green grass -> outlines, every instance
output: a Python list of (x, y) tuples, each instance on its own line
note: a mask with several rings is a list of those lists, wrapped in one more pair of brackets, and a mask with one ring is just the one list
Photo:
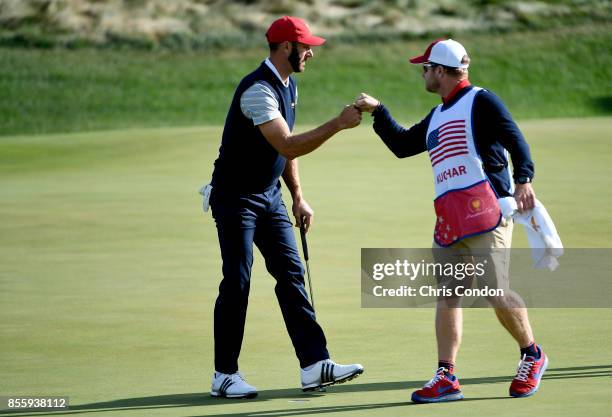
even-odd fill
[[(263, 37), (252, 40), (252, 48), (223, 51), (187, 52), (83, 49), (75, 50), (0, 49), (0, 135), (32, 133), (67, 132), (138, 127), (185, 126), (223, 123), (234, 89), (241, 78), (260, 63), (268, 52)], [(608, 23), (545, 32), (467, 34), (459, 37), (472, 56), (471, 80), (499, 94), (517, 118), (570, 117), (609, 115), (612, 111), (612, 55), (611, 51), (612, 29)], [(429, 40), (397, 41), (382, 42), (344, 43), (337, 41), (316, 49), (314, 59), (309, 62), (306, 72), (297, 76), (300, 86), (299, 123), (322, 123), (362, 91), (370, 92), (388, 104), (400, 120), (412, 120), (424, 116), (439, 98), (424, 92), (420, 68), (409, 65), (407, 58), (422, 52)]]
[[(302, 395), (299, 388), (298, 366), (273, 295), (273, 279), (268, 276), (260, 256), (256, 255), (241, 369), (262, 394), (254, 401), (210, 400), (206, 394), (212, 369), (212, 315), (221, 266), (213, 219), (202, 214), (196, 189), (208, 179), (219, 142), (221, 127), (132, 130), (37, 136), (6, 136), (0, 142), (0, 341), (0, 395), (68, 395), (77, 415), (93, 412), (98, 416), (189, 416), (210, 415), (267, 416), (293, 415), (382, 416), (479, 415), (608, 416), (612, 405), (609, 389), (612, 372), (612, 309), (534, 309), (529, 312), (537, 337), (551, 356), (550, 369), (537, 396), (523, 400), (506, 399), (508, 384), (518, 359), (516, 347), (488, 309), (465, 312), (465, 335), (457, 369), (468, 401), (454, 404), (415, 407), (409, 403), (409, 392), (430, 378), (436, 360), (432, 309), (360, 309), (360, 247), (429, 247), (433, 225), (430, 170), (425, 157), (395, 160), (367, 126), (339, 134), (317, 152), (299, 159), (305, 196), (316, 211), (316, 222), (309, 236), (311, 264), (318, 316), (327, 334), (332, 355), (340, 362), (361, 361), (367, 372), (356, 381), (330, 389), (327, 394)], [(530, 142), (537, 165), (536, 192), (552, 214), (566, 247), (612, 247), (610, 176), (612, 118), (529, 120), (520, 124)], [(517, 246), (526, 245), (525, 235), (518, 227), (514, 237)]]

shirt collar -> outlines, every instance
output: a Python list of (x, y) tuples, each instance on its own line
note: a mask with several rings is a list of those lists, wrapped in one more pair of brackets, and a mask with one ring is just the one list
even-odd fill
[(266, 58), (264, 62), (271, 70), (285, 87), (289, 87), (289, 79), (288, 79), (285, 81), (283, 81), (283, 80), (276, 68), (270, 60), (269, 58)]
[(460, 81), (455, 87), (447, 96), (442, 98), (443, 103), (446, 104), (450, 102), (456, 95), (459, 91), (466, 87), (470, 86), (471, 84), (468, 79), (463, 79), (465, 80)]

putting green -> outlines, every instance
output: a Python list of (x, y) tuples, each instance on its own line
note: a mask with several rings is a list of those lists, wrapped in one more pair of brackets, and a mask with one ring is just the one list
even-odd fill
[[(122, 416), (189, 416), (212, 415), (265, 416), (330, 414), (339, 416), (484, 415), (609, 416), (612, 403), (609, 390), (612, 374), (612, 309), (536, 309), (529, 311), (537, 340), (547, 349), (551, 363), (539, 393), (533, 398), (518, 400), (507, 398), (508, 385), (518, 360), (517, 348), (489, 310), (466, 310), (464, 340), (457, 367), (466, 397), (465, 402), (417, 407), (409, 402), (410, 392), (431, 377), (436, 359), (432, 309), (360, 309), (360, 249), (364, 247), (429, 247), (433, 225), (431, 172), (425, 156), (398, 161), (366, 126), (339, 134), (313, 154), (299, 159), (305, 196), (317, 214), (308, 240), (318, 317), (326, 332), (332, 357), (339, 362), (359, 361), (367, 370), (358, 380), (329, 389), (327, 393), (301, 394), (298, 366), (273, 294), (274, 281), (267, 274), (259, 253), (254, 266), (247, 325), (240, 365), (249, 382), (258, 387), (261, 395), (254, 401), (211, 400), (207, 395), (212, 371), (212, 315), (221, 266), (213, 219), (202, 213), (197, 188), (208, 179), (219, 146), (220, 127), (114, 131), (64, 135), (1, 137), (0, 145), (0, 395), (68, 395), (72, 406), (68, 413)], [(536, 165), (535, 189), (554, 219), (566, 247), (612, 247), (610, 142), (612, 118), (535, 120), (520, 124), (531, 146)], [(515, 231), (515, 246), (527, 246), (523, 231)]]

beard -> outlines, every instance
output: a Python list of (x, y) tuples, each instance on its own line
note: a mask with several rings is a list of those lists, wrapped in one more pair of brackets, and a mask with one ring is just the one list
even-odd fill
[(440, 85), (438, 81), (434, 79), (433, 79), (428, 83), (427, 81), (425, 87), (426, 91), (433, 93), (436, 93), (438, 90)]
[(292, 45), (292, 50), (288, 58), (288, 60), (294, 72), (301, 72), (300, 65), (300, 59), (298, 51), (298, 47), (297, 42), (293, 42)]

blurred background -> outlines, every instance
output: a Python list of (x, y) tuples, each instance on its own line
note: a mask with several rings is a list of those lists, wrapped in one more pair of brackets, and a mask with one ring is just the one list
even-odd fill
[(170, 0), (0, 0), (0, 134), (38, 133), (93, 130), (128, 127), (222, 124), (236, 83), (268, 54), (264, 34), (271, 21), (285, 14), (306, 18), (315, 33), (328, 37), (328, 43), (315, 51), (317, 55), (299, 79), (303, 90), (298, 123), (319, 123), (363, 90), (378, 95), (404, 120), (420, 117), (437, 99), (423, 93), (419, 71), (408, 65), (407, 57), (421, 53), (432, 38), (451, 36), (464, 43), (472, 58), (471, 78), (501, 95), (517, 118), (607, 115), (612, 111), (611, 1), (604, 0), (569, 0), (527, 1), (505, 0), (268, 0)]
[(300, 16), (308, 20), (315, 31), (347, 40), (375, 39), (382, 37), (415, 37), (437, 32), (476, 31), (535, 29), (550, 29), (562, 26), (608, 21), (611, 9), (610, 2), (599, 0), (558, 0), (538, 1), (492, 0), (296, 0), (105, 0), (1, 0), (2, 45), (14, 45), (48, 47), (59, 45), (74, 47), (87, 45), (106, 46), (123, 44), (143, 48), (203, 48), (217, 45), (238, 46), (252, 45), (253, 36), (261, 37), (272, 20), (284, 14)]

